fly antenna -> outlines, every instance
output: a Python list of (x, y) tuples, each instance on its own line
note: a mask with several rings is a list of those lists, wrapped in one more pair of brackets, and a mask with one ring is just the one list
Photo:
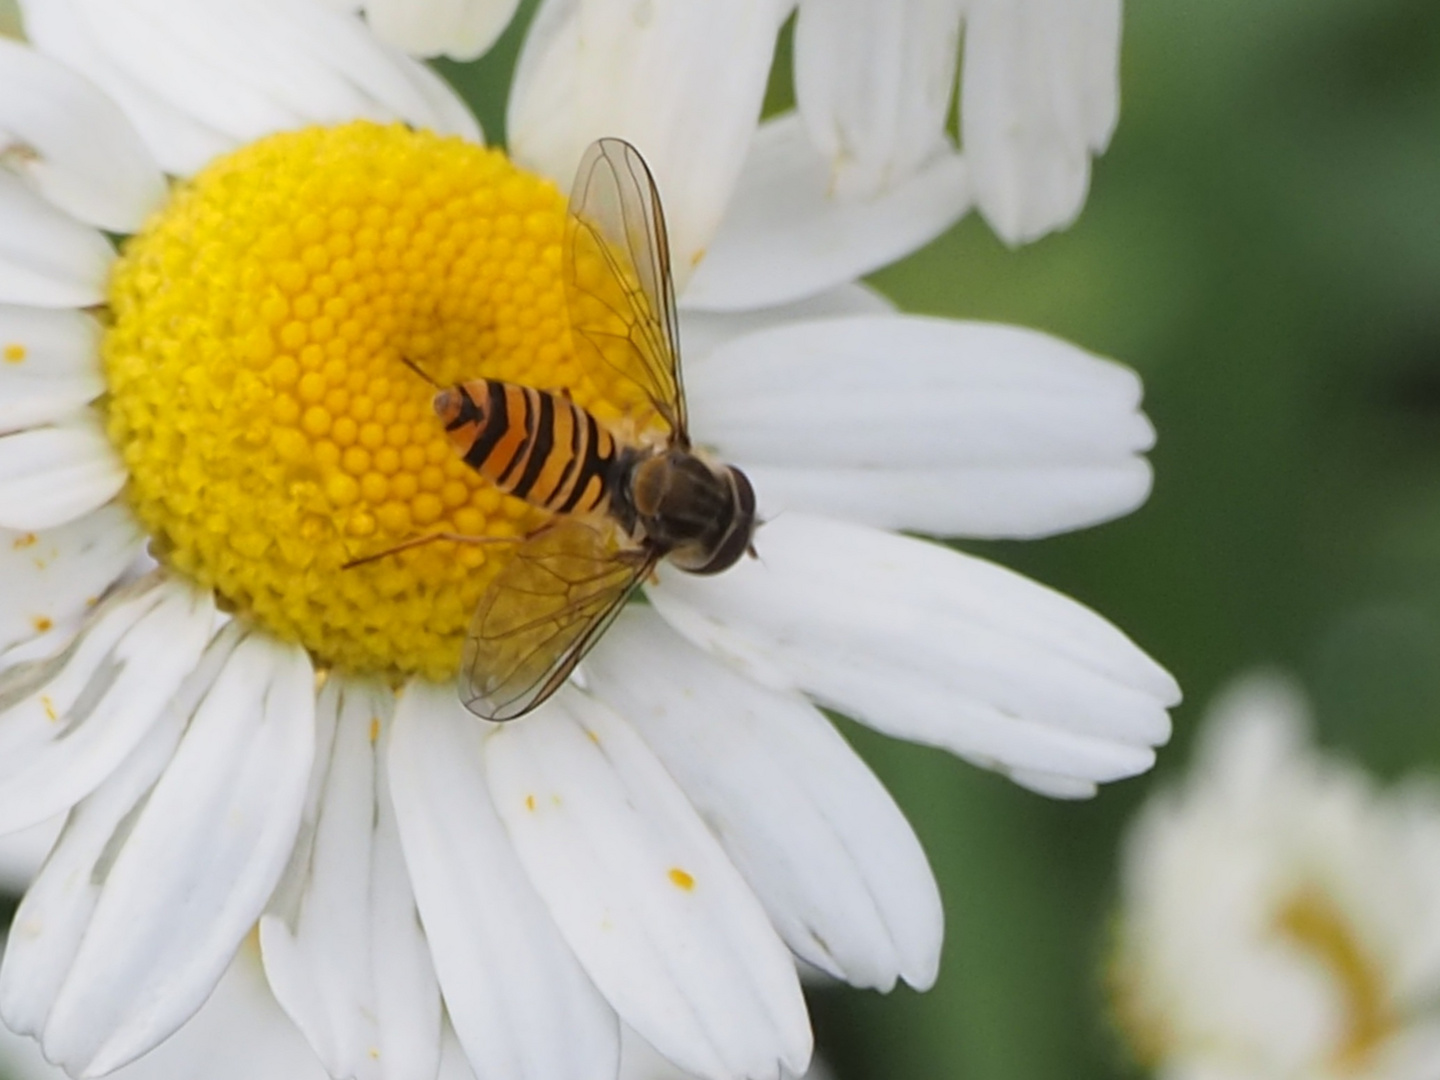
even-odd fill
[(432, 386), (437, 389), (443, 389), (437, 381), (433, 378), (416, 363), (407, 357), (401, 356), (399, 360)]

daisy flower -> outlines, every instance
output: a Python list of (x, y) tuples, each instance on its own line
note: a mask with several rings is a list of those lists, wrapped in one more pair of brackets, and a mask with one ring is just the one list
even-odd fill
[(1214, 705), (1186, 783), (1155, 798), (1132, 827), (1124, 849), (1118, 943), (1112, 969), (1113, 1002), (1121, 1028), (1137, 1058), (1161, 1076), (1178, 1080), (1318, 1080), (1360, 1076), (1372, 1080), (1421, 1080), (1440, 1073), (1440, 799), (1433, 787), (1414, 784), (1383, 792), (1358, 768), (1319, 753), (1309, 743), (1306, 702), (1291, 682), (1269, 674), (1242, 678)]
[[(846, 209), (827, 247), (806, 187), (775, 186), (794, 227), (762, 236), (767, 184), (752, 173), (759, 94), (747, 72), (766, 63), (779, 12), (758, 2), (684, 20), (662, 5), (646, 25), (587, 24), (582, 64), (572, 26), (554, 20), (531, 31), (512, 108), (513, 155), (482, 147), (476, 122), (438, 78), (349, 15), (300, 0), (35, 0), (23, 6), (31, 46), (0, 44), (0, 578), (0, 832), (67, 814), (62, 836), (20, 906), (0, 977), (0, 1016), (74, 1076), (101, 1076), (157, 1047), (203, 1005), (257, 921), (265, 971), (276, 996), (334, 1077), (434, 1077), (446, 1015), (477, 1077), (611, 1079), (623, 1023), (687, 1073), (714, 1079), (803, 1073), (812, 1041), (793, 957), (862, 987), (928, 986), (937, 974), (942, 912), (931, 872), (905, 818), (818, 707), (951, 751), (1043, 792), (1074, 798), (1149, 767), (1178, 694), (1171, 677), (1099, 615), (1020, 576), (901, 531), (994, 537), (1044, 535), (1125, 514), (1148, 494), (1150, 429), (1134, 373), (1048, 336), (1017, 328), (905, 317), (844, 276), (893, 245), (904, 207)], [(566, 185), (578, 146), (602, 133), (628, 136), (655, 166), (670, 219), (677, 279), (698, 265), (720, 287), (739, 280), (763, 301), (741, 313), (681, 315), (693, 437), (753, 478), (765, 520), (752, 558), (712, 582), (663, 568), (589, 658), (578, 684), (508, 726), (481, 724), (458, 705), (453, 679), (470, 613), (506, 558), (504, 547), (430, 545), (346, 569), (351, 561), (433, 529), (511, 538), (535, 527), (538, 511), (493, 489), (455, 455), (408, 360), (446, 382), (479, 374), (567, 392), (599, 416), (618, 415), (614, 382), (571, 348), (560, 268)]]

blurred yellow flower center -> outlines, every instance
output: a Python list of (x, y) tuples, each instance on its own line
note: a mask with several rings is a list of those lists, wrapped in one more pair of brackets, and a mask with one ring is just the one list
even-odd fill
[(565, 199), (551, 183), (517, 169), (500, 152), (405, 127), (359, 123), (274, 135), (226, 156), (177, 189), (167, 207), (126, 245), (110, 285), (113, 322), (104, 343), (110, 434), (130, 471), (129, 500), (151, 533), (156, 557), (215, 591), (226, 605), (342, 670), (451, 677), (471, 610), (513, 548), (436, 542), (345, 570), (343, 564), (435, 530), (496, 537), (520, 536), (544, 520), (541, 512), (496, 490), (460, 460), (430, 406), (435, 390), (401, 361), (403, 356), (444, 385), (482, 375), (570, 393), (603, 419), (612, 416), (602, 375), (582, 370), (570, 347), (561, 270)]
[(1345, 1013), (1344, 1035), (1335, 1052), (1334, 1063), (1341, 1071), (1359, 1070), (1378, 1046), (1397, 1029), (1398, 1024), (1381, 969), (1357, 935), (1349, 917), (1320, 890), (1301, 890), (1287, 900), (1278, 913), (1275, 924), (1280, 933), (1322, 965), (1339, 986)]

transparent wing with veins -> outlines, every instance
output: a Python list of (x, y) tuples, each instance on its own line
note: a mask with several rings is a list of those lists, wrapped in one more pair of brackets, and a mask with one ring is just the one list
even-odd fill
[(581, 160), (571, 197), (564, 246), (564, 278), (573, 344), (583, 362), (604, 365), (640, 389), (646, 403), (667, 427), (669, 441), (684, 448), (689, 446), (686, 410), (679, 366), (678, 326), (666, 228), (658, 192), (650, 171), (636, 149), (624, 140), (608, 138), (592, 143)]
[(559, 688), (623, 607), (624, 602), (655, 565), (659, 556), (645, 549), (625, 546), (617, 528), (578, 519), (559, 519), (522, 544), (489, 587), (475, 613), (465, 645), (460, 682), (461, 701), (475, 715), (496, 722), (514, 719), (535, 708)]

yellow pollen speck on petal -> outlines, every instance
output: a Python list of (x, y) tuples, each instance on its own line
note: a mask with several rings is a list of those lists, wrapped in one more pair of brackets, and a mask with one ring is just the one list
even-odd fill
[(25, 360), (28, 354), (26, 347), (22, 344), (18, 343), (7, 343), (3, 348), (3, 358), (7, 363), (17, 364)]
[(684, 891), (692, 891), (695, 885), (695, 881), (692, 875), (680, 868), (676, 867), (669, 870), (668, 875), (670, 881), (677, 887)]
[(53, 701), (48, 695), (42, 695), (39, 700), (48, 720), (52, 722), (57, 721), (59, 717)]
[(17, 550), (21, 550), (32, 546), (38, 542), (38, 536), (32, 532), (27, 532), (14, 540), (12, 544), (13, 549)]
[(32, 624), (37, 632), (42, 633), (47, 632), (53, 628), (53, 621), (49, 618), (45, 616), (35, 616), (32, 620)]
[(398, 125), (357, 122), (272, 135), (227, 155), (175, 190), (168, 205), (125, 245), (109, 284), (112, 320), (103, 345), (109, 435), (129, 470), (128, 500), (152, 536), (151, 551), (164, 563), (217, 593), (225, 607), (306, 648), (322, 667), (400, 677), (453, 677), (472, 610), (512, 549), (477, 556), (446, 540), (345, 567), (431, 531), (516, 537), (544, 523), (545, 513), (500, 492), (460, 461), (431, 405), (435, 390), (402, 360), (446, 385), (482, 376), (550, 389), (563, 386), (584, 407), (612, 417), (631, 390), (571, 349), (562, 276), (565, 199), (552, 183), (511, 165), (502, 152)]
[(381, 732), (381, 720), (377, 717), (372, 717), (369, 727), (369, 741), (373, 744), (377, 742)]
[(525, 805), (527, 810), (533, 812), (536, 807), (536, 801), (533, 794), (528, 794), (525, 799)]

